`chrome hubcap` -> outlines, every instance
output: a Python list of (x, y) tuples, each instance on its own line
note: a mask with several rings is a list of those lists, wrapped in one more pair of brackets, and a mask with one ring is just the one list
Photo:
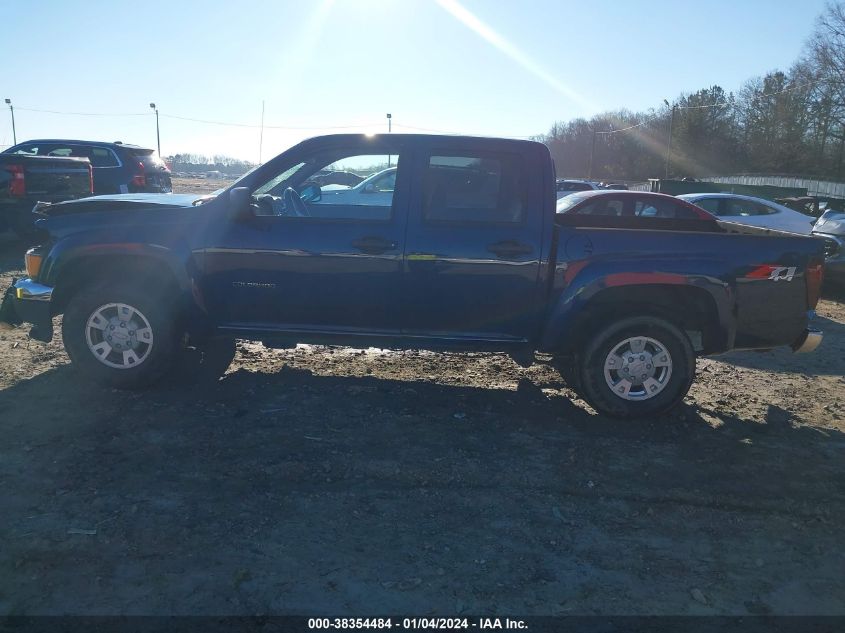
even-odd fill
[(647, 337), (632, 337), (624, 340), (614, 347), (606, 358), (604, 365), (604, 373), (607, 384), (616, 395), (626, 400), (644, 400), (654, 397), (664, 390), (671, 376), (672, 370), (672, 359), (665, 346), (655, 339)]
[(117, 303), (110, 303), (99, 307), (90, 316), (86, 325), (86, 341), (89, 349), (99, 361), (109, 367), (119, 369), (128, 369), (139, 365), (145, 361), (153, 347), (153, 332), (148, 320), (139, 310), (127, 304)]

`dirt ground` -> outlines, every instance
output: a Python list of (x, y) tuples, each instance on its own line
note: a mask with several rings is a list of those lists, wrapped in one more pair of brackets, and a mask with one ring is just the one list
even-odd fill
[(222, 188), (227, 187), (233, 183), (235, 179), (211, 179), (189, 178), (179, 178), (173, 177), (172, 184), (174, 193), (210, 193)]
[[(578, 400), (549, 366), (539, 363), (525, 370), (496, 354), (461, 355), (319, 347), (275, 350), (240, 340), (234, 360), (222, 377), (182, 368), (156, 389), (134, 393), (101, 389), (72, 370), (58, 338), (46, 345), (28, 340), (24, 328), (0, 332), (0, 614), (499, 614), (845, 614), (845, 554), (841, 532), (845, 514), (845, 304), (824, 299), (817, 310), (826, 338), (817, 354), (739, 353), (698, 361), (698, 379), (681, 410), (665, 418), (630, 423), (603, 419)], [(0, 246), (0, 292), (18, 275), (23, 248), (11, 240)]]

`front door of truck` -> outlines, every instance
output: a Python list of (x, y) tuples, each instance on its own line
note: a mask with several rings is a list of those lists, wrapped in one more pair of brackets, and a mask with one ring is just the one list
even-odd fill
[[(253, 187), (253, 216), (229, 223), (222, 234), (211, 239), (202, 256), (204, 295), (220, 326), (241, 329), (347, 333), (366, 332), (399, 333), (398, 302), (407, 211), (407, 189), (403, 152), (397, 147), (375, 141), (319, 150), (314, 156), (297, 157), (293, 164), (284, 164)], [(396, 169), (396, 186), (389, 190), (343, 194), (344, 189), (331, 185), (324, 193), (316, 183), (327, 170), (345, 170), (364, 177), (387, 169)]]
[(410, 212), (405, 255), (405, 278), (403, 284), (403, 328), (407, 335), (446, 338), (505, 340), (517, 341), (531, 338), (537, 326), (541, 304), (538, 288), (542, 226), (542, 169), (519, 153), (498, 150), (484, 141), (463, 141), (459, 151), (433, 146), (416, 156), (419, 186), (415, 188)]

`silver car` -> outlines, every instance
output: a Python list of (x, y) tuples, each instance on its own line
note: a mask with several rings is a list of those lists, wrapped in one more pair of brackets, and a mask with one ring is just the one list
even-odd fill
[(815, 222), (814, 218), (784, 206), (765, 199), (737, 194), (721, 193), (693, 193), (676, 196), (679, 198), (696, 205), (725, 221), (782, 231), (810, 235)]
[(841, 284), (845, 282), (845, 211), (827, 210), (817, 221), (813, 229), (813, 234), (825, 240), (825, 275), (827, 279)]

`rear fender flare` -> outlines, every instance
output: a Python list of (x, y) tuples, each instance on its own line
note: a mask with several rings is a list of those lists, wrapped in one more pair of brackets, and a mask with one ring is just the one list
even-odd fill
[(735, 337), (736, 319), (734, 310), (735, 302), (735, 293), (732, 285), (718, 277), (703, 275), (692, 275), (667, 269), (666, 262), (641, 262), (633, 271), (631, 266), (596, 263), (584, 260), (563, 266), (562, 289), (557, 297), (550, 302), (546, 318), (546, 327), (541, 338), (540, 350), (551, 351), (559, 350), (568, 341), (568, 337), (587, 315), (595, 300), (616, 289), (623, 289), (633, 296), (649, 293), (652, 297), (656, 291), (667, 294), (667, 301), (659, 303), (657, 307), (671, 312), (672, 305), (670, 299), (673, 292), (694, 290), (696, 296), (705, 297), (712, 301), (715, 308), (717, 322), (712, 325), (713, 336), (710, 346), (714, 352), (729, 350)]

